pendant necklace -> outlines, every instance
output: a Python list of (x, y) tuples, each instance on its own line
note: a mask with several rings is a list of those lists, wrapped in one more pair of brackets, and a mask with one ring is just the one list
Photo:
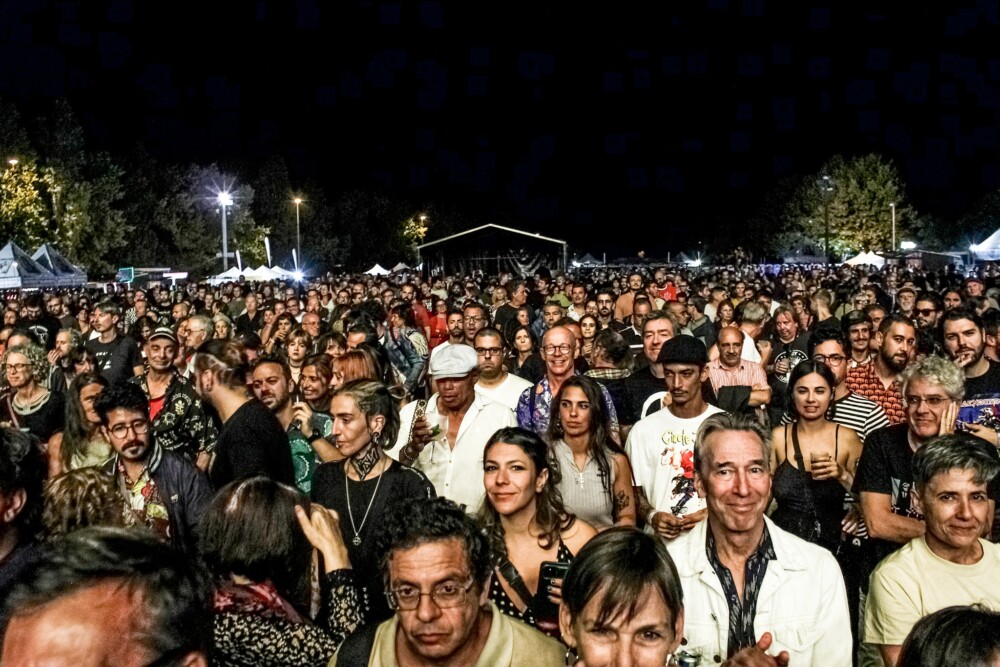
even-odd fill
[(351, 506), (348, 475), (346, 465), (344, 473), (345, 475), (345, 492), (349, 517), (354, 536), (351, 542), (356, 546), (360, 546), (362, 542), (360, 532), (363, 528), (366, 522), (378, 491), (381, 480), (385, 473), (384, 469), (379, 476), (375, 488), (367, 509), (360, 525), (356, 527)]

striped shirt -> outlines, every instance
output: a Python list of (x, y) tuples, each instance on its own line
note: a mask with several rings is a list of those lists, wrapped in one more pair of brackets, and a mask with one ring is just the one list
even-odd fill
[[(857, 433), (863, 444), (869, 434), (876, 430), (890, 425), (890, 421), (882, 407), (873, 401), (851, 392), (843, 398), (832, 402), (826, 416), (831, 421), (851, 429)], [(792, 423), (792, 418), (787, 411), (782, 418), (781, 423), (786, 424)]]

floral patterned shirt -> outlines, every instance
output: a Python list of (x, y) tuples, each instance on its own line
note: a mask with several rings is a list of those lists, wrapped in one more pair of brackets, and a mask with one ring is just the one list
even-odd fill
[[(154, 440), (162, 448), (174, 451), (179, 451), (193, 461), (202, 452), (213, 452), (218, 439), (217, 428), (208, 415), (191, 382), (176, 372), (164, 396), (164, 405), (150, 425)], [(146, 372), (129, 380), (140, 386), (147, 398), (151, 398)]]

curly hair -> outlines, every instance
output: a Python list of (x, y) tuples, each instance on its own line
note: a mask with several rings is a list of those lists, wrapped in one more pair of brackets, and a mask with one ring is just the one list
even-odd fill
[[(534, 464), (536, 477), (547, 469), (549, 477), (541, 492), (536, 494), (535, 522), (541, 532), (538, 539), (541, 547), (547, 550), (558, 542), (562, 532), (567, 530), (576, 522), (576, 516), (568, 511), (564, 505), (559, 487), (561, 476), (557, 465), (551, 460), (548, 446), (535, 432), (519, 427), (505, 427), (497, 431), (489, 438), (484, 449), (484, 461), (493, 445), (502, 443), (516, 446), (526, 453)], [(504, 528), (499, 513), (486, 496), (476, 517), (488, 535), (496, 562), (500, 562), (507, 557)]]
[(376, 552), (381, 554), (381, 565), (387, 591), (390, 587), (389, 564), (396, 551), (411, 549), (427, 543), (456, 539), (463, 543), (471, 575), (477, 584), (484, 586), (492, 570), (491, 542), (473, 518), (454, 502), (442, 497), (429, 498), (414, 498), (391, 504), (376, 533)]
[(67, 472), (52, 479), (45, 485), (42, 525), (46, 540), (50, 541), (60, 538), (76, 530), (92, 526), (114, 526), (123, 527), (134, 522), (134, 513), (127, 511), (116, 490), (113, 477), (94, 467), (86, 467)]
[(46, 472), (46, 466), (40, 442), (36, 437), (16, 429), (0, 427), (0, 492), (9, 495), (21, 490), (25, 491), (25, 500), (21, 511), (11, 523), (19, 530), (22, 539), (27, 539), (37, 531), (42, 511), (42, 487)]
[[(0, 366), (6, 368), (10, 355), (15, 353), (24, 355), (32, 366), (32, 376), (35, 383), (40, 386), (45, 386), (50, 372), (50, 365), (47, 358), (45, 350), (41, 346), (30, 343), (23, 343), (7, 350), (0, 361)], [(6, 379), (6, 374), (4, 374), (4, 384), (9, 385)]]

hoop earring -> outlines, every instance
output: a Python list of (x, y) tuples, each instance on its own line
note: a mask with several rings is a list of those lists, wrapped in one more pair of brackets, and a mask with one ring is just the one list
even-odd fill
[(567, 647), (565, 654), (565, 663), (566, 667), (573, 667), (579, 659), (577, 652), (575, 647), (569, 646), (571, 647)]
[(380, 447), (381, 431), (374, 431), (371, 435), (371, 439), (372, 443), (375, 447)]

